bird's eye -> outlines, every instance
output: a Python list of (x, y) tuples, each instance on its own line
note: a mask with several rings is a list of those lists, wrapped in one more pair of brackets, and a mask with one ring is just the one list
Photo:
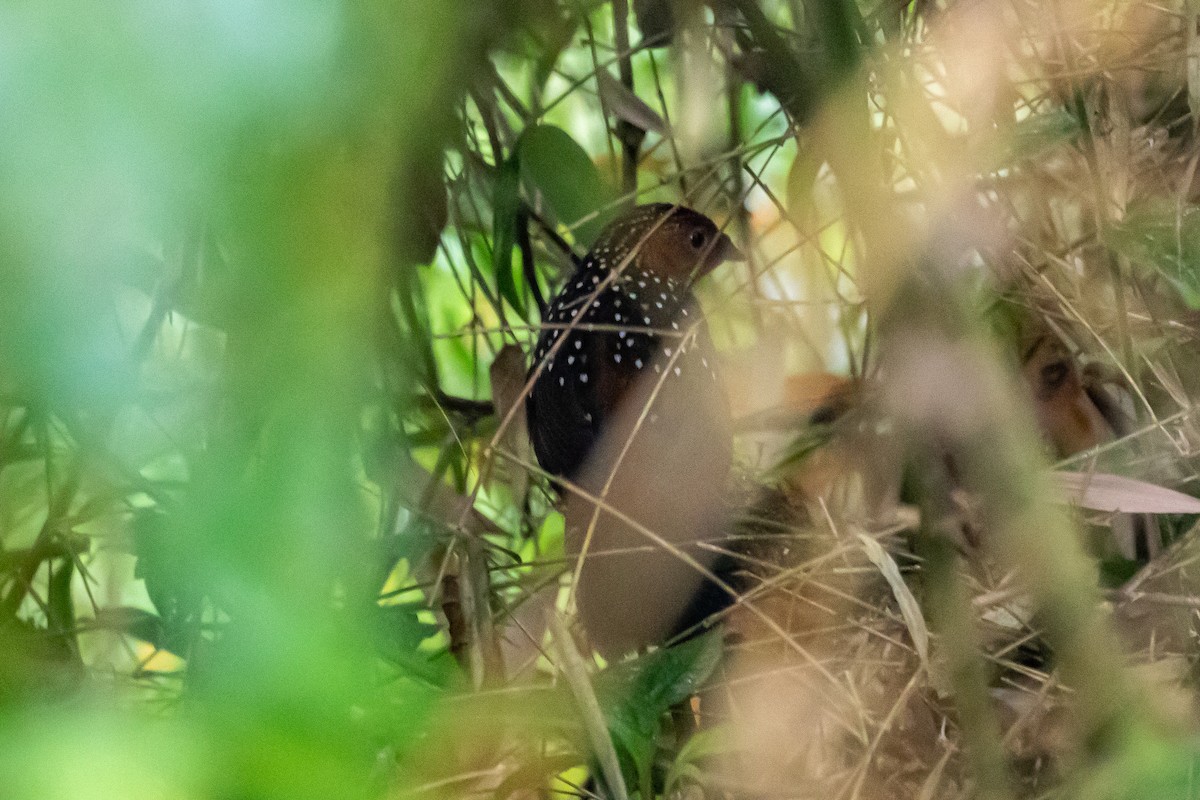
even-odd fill
[(694, 230), (689, 237), (689, 242), (693, 248), (698, 250), (702, 248), (706, 241), (706, 236), (704, 232), (700, 230)]
[(1070, 375), (1070, 366), (1065, 360), (1059, 360), (1045, 366), (1041, 369), (1040, 376), (1043, 390), (1047, 395), (1051, 394), (1060, 388), (1066, 381)]

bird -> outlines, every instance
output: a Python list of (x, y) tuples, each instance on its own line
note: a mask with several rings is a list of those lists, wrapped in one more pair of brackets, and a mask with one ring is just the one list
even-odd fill
[[(692, 282), (727, 260), (742, 260), (744, 256), (707, 216), (685, 206), (659, 203), (637, 206), (605, 227), (576, 272), (546, 309), (544, 328), (536, 344), (531, 372), (532, 388), (526, 403), (528, 429), (539, 465), (552, 476), (575, 479), (609, 420), (638, 379), (650, 374), (678, 378), (699, 372), (710, 380), (702, 395), (720, 393), (714, 353), (704, 328), (704, 317), (691, 290)], [(694, 343), (686, 340), (688, 330), (694, 331)]]
[[(536, 459), (563, 497), (568, 554), (579, 558), (576, 598), (580, 617), (594, 647), (607, 657), (667, 641), (713, 604), (696, 600), (714, 589), (704, 576), (716, 557), (698, 544), (725, 534), (722, 493), (732, 462), (732, 437), (728, 404), (702, 310), (693, 293), (693, 283), (724, 262), (745, 257), (709, 217), (681, 205), (657, 203), (635, 207), (606, 226), (579, 266), (547, 308), (530, 367), (526, 420)], [(646, 531), (658, 538), (649, 552)]]

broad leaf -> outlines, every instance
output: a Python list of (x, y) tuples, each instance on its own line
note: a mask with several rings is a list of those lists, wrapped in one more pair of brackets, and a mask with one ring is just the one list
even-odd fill
[(536, 189), (559, 222), (571, 227), (577, 240), (586, 245), (591, 244), (611, 215), (604, 211), (615, 200), (615, 193), (606, 183), (587, 152), (562, 129), (542, 123), (528, 129), (522, 134), (518, 146), (521, 174), (529, 186)]
[(605, 670), (596, 679), (596, 692), (622, 759), (622, 765), (628, 780), (631, 766), (639, 785), (644, 785), (656, 747), (662, 718), (669, 709), (695, 694), (715, 668), (721, 656), (722, 636), (721, 631), (714, 631), (673, 647), (657, 650), (633, 661), (619, 663)]

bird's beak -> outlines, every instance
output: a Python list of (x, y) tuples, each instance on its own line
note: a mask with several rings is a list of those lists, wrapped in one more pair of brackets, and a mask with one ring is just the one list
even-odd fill
[(698, 276), (706, 275), (712, 271), (721, 264), (727, 261), (745, 261), (745, 255), (736, 247), (728, 236), (722, 233), (713, 245), (700, 270)]
[(718, 263), (726, 261), (732, 261), (739, 262), (747, 260), (745, 254), (733, 244), (732, 240), (726, 235), (722, 233), (717, 246)]

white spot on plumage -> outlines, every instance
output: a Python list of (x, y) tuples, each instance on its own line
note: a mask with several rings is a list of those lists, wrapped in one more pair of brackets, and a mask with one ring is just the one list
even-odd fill
[(586, 372), (584, 372), (579, 374), (579, 379), (581, 383), (588, 383), (588, 376)]
[(635, 368), (640, 369), (638, 370), (642, 369), (643, 365), (643, 361), (639, 358), (635, 360)]
[(681, 368), (677, 365), (674, 369), (674, 373), (677, 377), (681, 374)]
[(567, 357), (567, 362), (569, 365), (574, 364), (575, 358), (574, 354)]
[(614, 359), (615, 363), (620, 363), (622, 358), (621, 354), (617, 353), (618, 354), (614, 354)]
[(577, 350), (582, 349), (583, 345), (583, 343), (582, 339), (576, 338), (575, 341), (575, 347)]

